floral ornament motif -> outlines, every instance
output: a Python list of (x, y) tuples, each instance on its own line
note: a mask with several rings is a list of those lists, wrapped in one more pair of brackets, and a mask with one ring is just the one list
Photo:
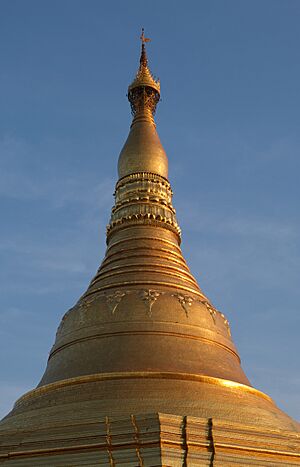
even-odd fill
[(180, 304), (184, 310), (186, 314), (187, 318), (189, 314), (189, 309), (191, 306), (194, 300), (192, 297), (181, 295), (183, 294), (174, 294), (176, 295), (172, 295), (177, 298)]
[(216, 310), (207, 302), (204, 303), (207, 309), (210, 314), (210, 316), (211, 316), (214, 323), (215, 325), (216, 323)]
[(89, 296), (79, 300), (78, 304), (76, 306), (78, 313), (76, 313), (75, 318), (78, 324), (80, 325), (84, 325), (86, 320), (92, 315), (88, 312), (89, 309), (96, 300), (98, 297), (93, 294), (92, 298)]
[(118, 306), (122, 299), (126, 294), (126, 292), (121, 292), (120, 290), (116, 290), (116, 291), (110, 294), (106, 295), (106, 302), (112, 314), (114, 314)]
[(95, 300), (95, 297), (90, 297), (92, 298), (86, 298), (79, 303), (78, 307), (80, 310), (84, 309), (88, 309)]
[(144, 290), (140, 292), (140, 296), (141, 298), (144, 302), (147, 307), (149, 316), (151, 316), (152, 311), (152, 307), (160, 295), (160, 293), (154, 290)]
[(225, 326), (226, 326), (227, 330), (229, 336), (231, 337), (231, 334), (229, 322), (226, 318), (223, 313), (221, 313), (221, 317), (223, 318)]

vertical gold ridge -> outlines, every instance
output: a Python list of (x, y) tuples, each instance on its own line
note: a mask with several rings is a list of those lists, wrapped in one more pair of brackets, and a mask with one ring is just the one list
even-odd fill
[(0, 424), (0, 462), (10, 465), (25, 464), (35, 467), (56, 465), (56, 460), (65, 465), (137, 465), (213, 465), (298, 465), (300, 454), (300, 425), (277, 408), (269, 396), (252, 387), (241, 367), (239, 356), (232, 340), (228, 320), (210, 302), (189, 270), (180, 248), (181, 233), (172, 202), (172, 190), (168, 178), (168, 160), (156, 130), (154, 117), (160, 97), (160, 83), (150, 71), (146, 49), (147, 38), (142, 30), (139, 68), (133, 81), (128, 88), (128, 97), (133, 117), (128, 137), (120, 154), (118, 164), (119, 179), (115, 191), (115, 201), (107, 230), (107, 248), (105, 257), (87, 290), (73, 307), (66, 312), (61, 321), (49, 357), (46, 370), (37, 388), (22, 396), (16, 403), (13, 410)]

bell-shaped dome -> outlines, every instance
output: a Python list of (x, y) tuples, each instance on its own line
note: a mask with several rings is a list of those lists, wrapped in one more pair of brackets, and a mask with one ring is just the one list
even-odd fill
[[(107, 250), (103, 261), (85, 293), (63, 318), (50, 353), (46, 371), (37, 388), (20, 398), (12, 411), (0, 424), (0, 462), (14, 466), (98, 465), (101, 456), (104, 465), (213, 465), (213, 459), (219, 459), (217, 465), (249, 465), (247, 459), (254, 459), (252, 465), (300, 465), (300, 429), (297, 423), (277, 408), (269, 396), (252, 387), (241, 366), (239, 355), (231, 337), (229, 324), (224, 314), (217, 310), (202, 291), (188, 268), (180, 247), (181, 235), (172, 201), (172, 190), (169, 182), (167, 158), (156, 132), (153, 116), (161, 89), (149, 72), (143, 41), (140, 68), (134, 83), (129, 87), (129, 98), (134, 116), (130, 132), (119, 159), (119, 179), (116, 185), (115, 201), (107, 231)], [(175, 455), (164, 462), (162, 453), (152, 458), (151, 449), (165, 445)], [(193, 459), (189, 457), (194, 448), (195, 452)]]

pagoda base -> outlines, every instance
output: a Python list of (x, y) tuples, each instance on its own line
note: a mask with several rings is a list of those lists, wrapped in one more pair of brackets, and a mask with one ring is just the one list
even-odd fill
[(286, 466), (300, 466), (300, 434), (286, 431), (265, 429), (260, 430), (255, 427), (214, 419), (209, 419), (160, 413), (112, 417), (99, 418), (99, 422), (94, 421), (75, 424), (62, 424), (33, 431), (5, 433), (0, 446), (0, 465), (15, 467), (54, 467), (97, 466), (101, 465), (112, 466), (118, 465), (129, 466), (170, 466), (174, 467), (187, 466), (227, 467), (238, 466)]

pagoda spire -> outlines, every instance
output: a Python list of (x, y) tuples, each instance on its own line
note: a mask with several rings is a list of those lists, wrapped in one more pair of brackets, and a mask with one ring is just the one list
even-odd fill
[(119, 178), (135, 173), (152, 173), (160, 175), (167, 179), (168, 175), (168, 162), (166, 154), (159, 138), (154, 120), (157, 105), (160, 99), (160, 81), (154, 78), (149, 68), (145, 44), (151, 40), (144, 37), (144, 30), (142, 30), (141, 41), (141, 52), (139, 66), (135, 78), (129, 86), (127, 95), (130, 103), (133, 118), (129, 135), (119, 156), (118, 168)]
[(172, 201), (172, 191), (168, 176), (168, 160), (157, 133), (153, 117), (160, 97), (160, 86), (149, 70), (145, 44), (149, 41), (141, 31), (142, 48), (138, 71), (127, 92), (133, 116), (128, 138), (119, 156), (119, 176), (115, 191), (115, 201), (107, 231), (107, 248), (104, 259), (86, 291), (74, 306), (65, 313), (57, 331), (55, 342), (50, 352), (46, 370), (37, 388), (23, 395), (16, 403), (13, 410), (0, 424), (0, 462), (10, 466), (51, 467), (55, 465), (192, 465), (213, 466), (250, 465), (265, 466), (300, 465), (300, 425), (276, 407), (269, 396), (252, 387), (241, 366), (238, 352), (232, 340), (228, 320), (206, 297), (191, 273), (180, 248), (180, 231)]
[(160, 99), (160, 81), (154, 78), (149, 68), (145, 44), (151, 40), (144, 37), (144, 29), (142, 29), (142, 33), (140, 37), (142, 43), (141, 47), (140, 64), (134, 80), (128, 87), (128, 99), (131, 105), (132, 114), (134, 116), (141, 111), (148, 110), (154, 115), (156, 110), (156, 106)]
[[(240, 365), (240, 359), (231, 338), (228, 321), (223, 314), (217, 311), (203, 293), (188, 267), (180, 249), (181, 233), (172, 202), (173, 193), (168, 178), (168, 160), (157, 133), (153, 117), (160, 95), (160, 84), (153, 77), (148, 66), (145, 45), (147, 41), (142, 30), (142, 44), (140, 62), (136, 76), (128, 90), (128, 98), (132, 108), (133, 118), (128, 137), (119, 156), (119, 175), (114, 194), (115, 200), (107, 230), (107, 250), (104, 259), (86, 292), (72, 310), (66, 314), (58, 331), (55, 345), (51, 351), (47, 368), (39, 387), (47, 385), (64, 378), (72, 378), (82, 374), (91, 374), (104, 372), (152, 371), (168, 371), (198, 374), (211, 378), (221, 378), (244, 386), (250, 384)], [(77, 319), (81, 316), (85, 323), (92, 315), (95, 306), (97, 324), (89, 329), (89, 340), (81, 348), (81, 358), (77, 358), (77, 338), (82, 339), (82, 330), (78, 329)], [(124, 319), (128, 320), (128, 342), (126, 346), (129, 355), (139, 354), (139, 358), (131, 360), (119, 352), (120, 348), (116, 340), (119, 332), (115, 327), (116, 323), (122, 327)], [(189, 356), (183, 360), (172, 359), (185, 340), (190, 349)], [(101, 343), (95, 350), (96, 359), (90, 356), (90, 338)], [(102, 356), (106, 354), (114, 341), (114, 355), (104, 363)], [(106, 332), (110, 333), (112, 341), (100, 337)], [(150, 351), (154, 338), (156, 342), (156, 352)], [(72, 360), (65, 366), (69, 355)], [(142, 346), (139, 336), (144, 336)], [(212, 347), (215, 358), (211, 358)], [(169, 327), (174, 328), (170, 335)]]

